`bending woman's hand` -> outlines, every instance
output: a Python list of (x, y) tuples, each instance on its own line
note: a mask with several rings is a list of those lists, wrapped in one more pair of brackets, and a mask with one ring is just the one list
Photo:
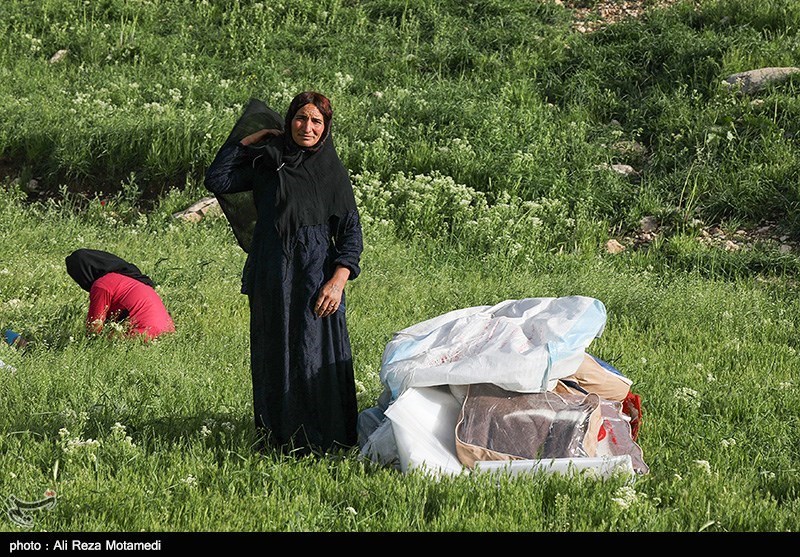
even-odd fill
[(258, 142), (268, 136), (280, 135), (282, 132), (276, 129), (262, 129), (247, 136), (240, 141), (241, 145), (247, 146)]

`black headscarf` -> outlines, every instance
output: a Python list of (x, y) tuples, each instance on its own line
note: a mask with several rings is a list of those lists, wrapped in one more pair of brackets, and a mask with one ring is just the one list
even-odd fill
[[(254, 146), (260, 152), (254, 163), (279, 171), (279, 186), (276, 197), (277, 230), (283, 241), (285, 247), (299, 227), (327, 223), (332, 216), (341, 216), (356, 208), (354, 194), (348, 172), (342, 164), (334, 147), (330, 122), (326, 122), (325, 130), (319, 142), (311, 148), (301, 148), (292, 140), (290, 123), (294, 115), (291, 107), (284, 118), (257, 99), (250, 99), (242, 115), (231, 132), (225, 143), (238, 142), (249, 134), (264, 128), (282, 130), (282, 134), (268, 138)], [(217, 197), (240, 245), (245, 252), (249, 252), (256, 216), (255, 205), (251, 191), (231, 194), (218, 194)]]
[(99, 278), (108, 273), (115, 272), (135, 279), (149, 286), (154, 287), (154, 283), (148, 276), (143, 274), (137, 266), (122, 259), (115, 255), (104, 251), (91, 249), (78, 249), (65, 258), (67, 272), (83, 290), (89, 292), (93, 283)]

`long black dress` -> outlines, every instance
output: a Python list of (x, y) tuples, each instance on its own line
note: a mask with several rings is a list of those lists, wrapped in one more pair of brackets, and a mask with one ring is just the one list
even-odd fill
[(242, 292), (248, 295), (250, 308), (250, 343), (255, 422), (268, 444), (294, 454), (318, 453), (354, 447), (357, 442), (357, 405), (352, 355), (346, 321), (344, 292), (338, 310), (330, 317), (318, 318), (312, 309), (321, 289), (339, 264), (349, 269), (351, 281), (359, 275), (363, 241), (358, 211), (354, 209), (330, 216), (327, 222), (300, 226), (285, 239), (278, 233), (276, 199), (282, 180), (274, 163), (256, 148), (230, 142), (222, 147), (206, 173), (205, 185), (213, 193), (222, 194), (252, 190), (257, 216), (242, 280)]

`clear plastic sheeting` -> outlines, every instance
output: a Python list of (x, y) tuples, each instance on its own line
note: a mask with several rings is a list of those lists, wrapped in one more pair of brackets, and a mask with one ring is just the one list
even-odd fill
[(490, 384), (476, 384), (470, 386), (456, 426), (456, 452), (461, 462), (471, 468), (477, 460), (542, 459), (568, 457), (592, 457), (596, 455), (596, 447), (602, 421), (599, 395), (592, 393), (585, 395), (545, 393), (515, 393)]

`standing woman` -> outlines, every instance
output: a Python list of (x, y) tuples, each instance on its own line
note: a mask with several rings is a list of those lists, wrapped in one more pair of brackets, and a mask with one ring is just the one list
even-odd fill
[(284, 118), (253, 98), (205, 174), (205, 187), (217, 196), (241, 247), (248, 253), (242, 277), (242, 293), (248, 295), (250, 311), (250, 345), (255, 424), (266, 445), (296, 455), (347, 450), (357, 445), (357, 404), (352, 356), (345, 312), (345, 285), (360, 274), (360, 258), (363, 248), (361, 225), (349, 175), (337, 155), (331, 134), (332, 109), (329, 99), (317, 92), (302, 92), (293, 99)]

